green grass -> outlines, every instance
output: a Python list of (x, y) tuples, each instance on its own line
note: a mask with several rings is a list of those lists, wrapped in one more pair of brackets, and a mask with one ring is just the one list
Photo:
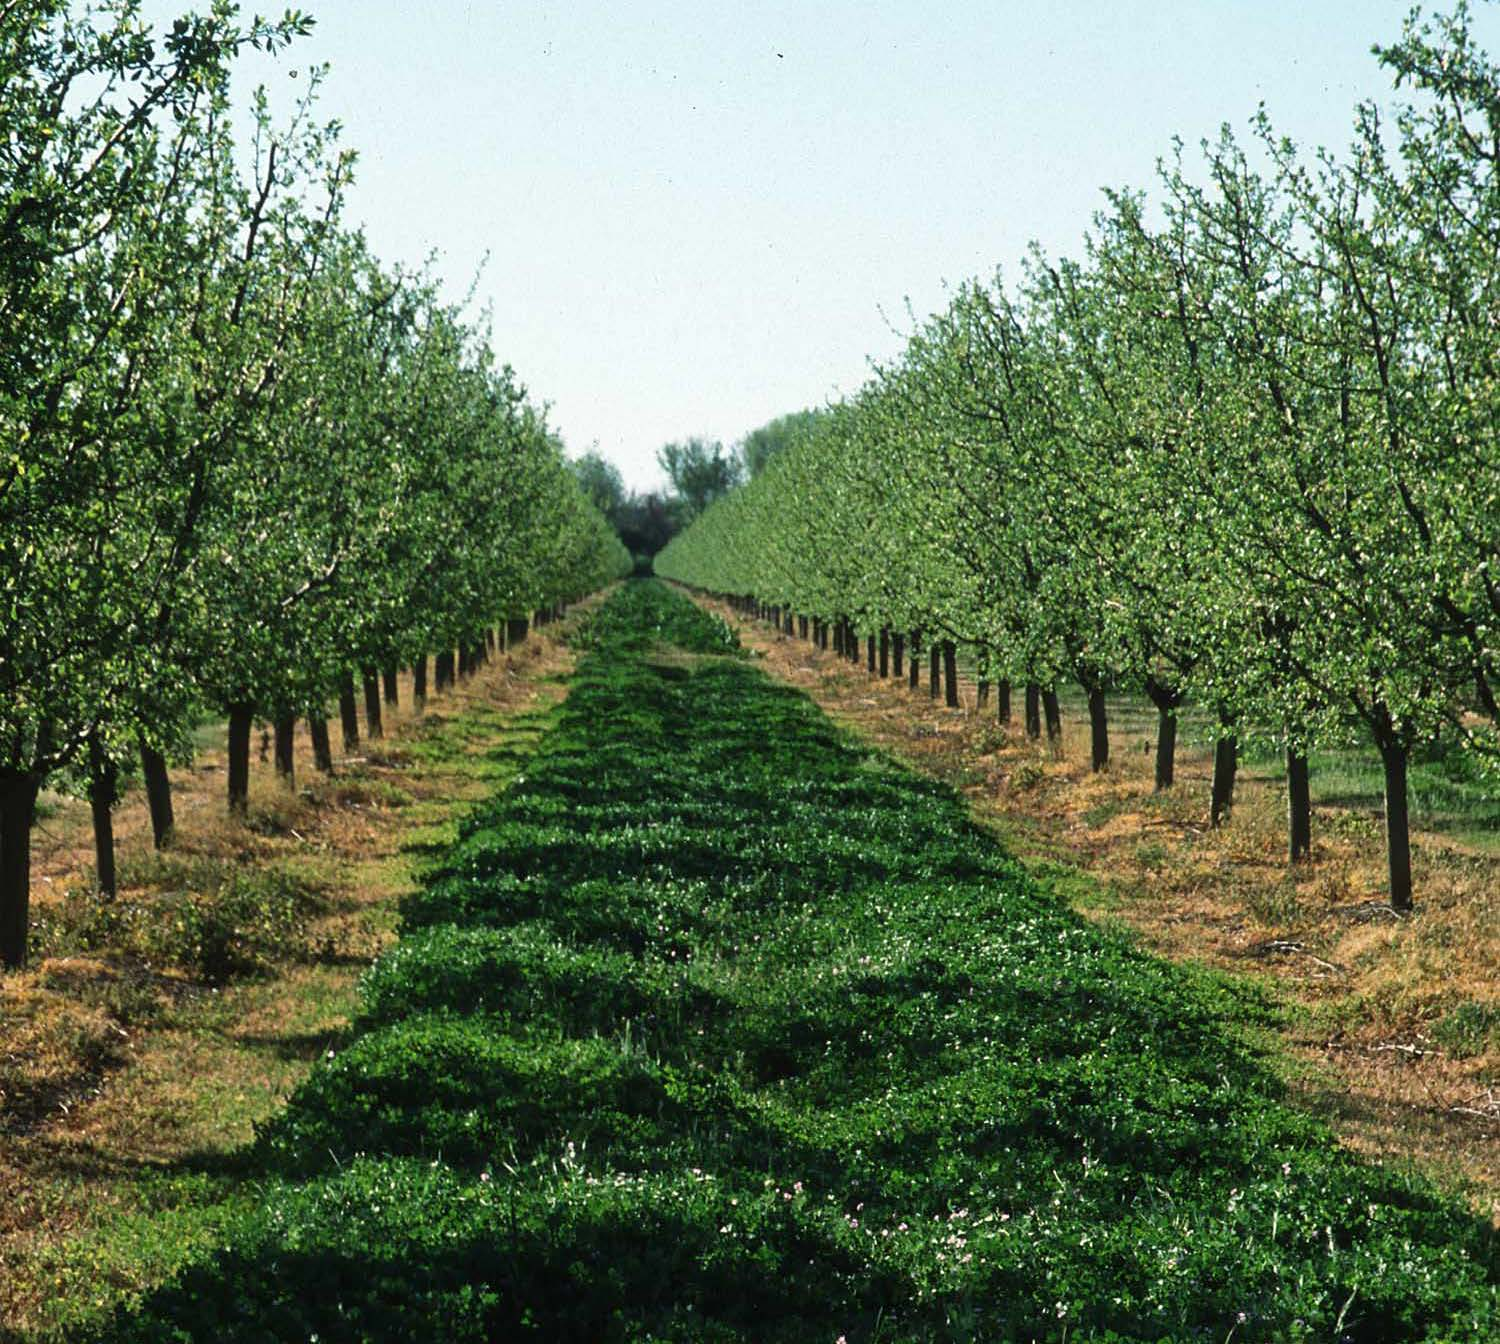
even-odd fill
[[(1290, 1107), (1242, 1028), (1271, 1010), (1233, 983), (1170, 967), (1078, 918), (976, 828), (952, 792), (891, 765), (835, 730), (804, 696), (768, 682), (686, 603), (655, 583), (627, 584), (591, 623), (573, 691), (521, 777), (462, 824), (456, 843), (404, 909), (404, 941), (366, 977), (353, 1042), (317, 1067), (246, 1159), (262, 1183), (256, 1201), (228, 1218), (217, 1248), (95, 1336), (115, 1341), (248, 1340), (909, 1341), (1460, 1341), (1500, 1334), (1500, 1266), (1493, 1231), (1412, 1174), (1359, 1164), (1315, 1121)], [(700, 657), (662, 662), (667, 637)]]

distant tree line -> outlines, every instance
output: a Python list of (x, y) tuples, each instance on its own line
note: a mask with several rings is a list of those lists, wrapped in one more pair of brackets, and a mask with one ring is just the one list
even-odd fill
[(627, 491), (619, 469), (594, 449), (572, 460), (571, 466), (586, 497), (615, 528), (625, 546), (633, 555), (651, 557), (717, 500), (760, 474), (778, 454), (818, 420), (823, 411), (806, 410), (779, 417), (749, 433), (733, 450), (726, 450), (720, 441), (695, 436), (665, 445), (657, 452), (657, 463), (671, 484), (668, 493)]

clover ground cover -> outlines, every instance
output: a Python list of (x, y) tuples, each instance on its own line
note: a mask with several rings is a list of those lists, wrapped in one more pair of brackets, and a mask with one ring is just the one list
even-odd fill
[(1481, 1340), (1500, 1331), (1494, 1234), (1412, 1176), (1356, 1163), (1318, 1124), (1290, 1108), (1235, 1022), (1269, 1011), (1241, 989), (1165, 966), (1069, 914), (973, 825), (953, 795), (850, 742), (801, 695), (775, 685), (739, 655), (729, 632), (656, 583), (633, 583), (589, 622), (572, 693), (521, 779), (476, 812), (404, 914), (404, 939), (366, 978), (354, 1043), (318, 1067), (256, 1146), (261, 1198), (229, 1229), (223, 1248), (112, 1325), (112, 1339), (318, 1339), (837, 1340)]

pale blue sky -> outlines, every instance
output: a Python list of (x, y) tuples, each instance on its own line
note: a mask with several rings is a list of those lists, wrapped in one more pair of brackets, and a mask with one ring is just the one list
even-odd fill
[[(731, 441), (770, 418), (859, 386), (871, 357), (895, 352), (907, 298), (920, 315), (944, 304), (944, 285), (1015, 263), (1033, 237), (1054, 253), (1075, 251), (1104, 185), (1145, 186), (1175, 133), (1194, 143), (1227, 121), (1242, 129), (1262, 99), (1282, 130), (1307, 143), (1343, 144), (1355, 102), (1389, 88), (1368, 47), (1398, 35), (1407, 0), (1075, 0), (939, 4), (886, 0), (773, 3), (646, 2), (304, 0), (318, 21), (315, 35), (286, 54), (271, 87), (312, 61), (332, 63), (323, 108), (342, 119), (362, 161), (353, 205), (380, 256), (412, 262), (434, 248), (456, 295), (488, 252), (478, 297), (493, 306), (495, 350), (544, 401), (574, 454), (596, 442), (637, 488), (658, 482), (653, 453), (662, 442), (698, 432)], [(1477, 0), (1476, 27), (1489, 51), (1500, 49), (1500, 6)], [(181, 7), (152, 0), (153, 14)]]

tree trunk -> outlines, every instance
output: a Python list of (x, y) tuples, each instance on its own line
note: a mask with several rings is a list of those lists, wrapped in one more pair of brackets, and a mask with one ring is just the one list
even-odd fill
[(1007, 679), (1002, 679), (996, 684), (997, 721), (1003, 725), (1009, 725), (1012, 719), (1011, 690), (1011, 682)]
[(878, 675), (883, 679), (890, 677), (890, 633), (888, 627), (882, 627), (879, 633), (878, 658)]
[(956, 667), (956, 645), (953, 640), (943, 641), (942, 650), (945, 690), (945, 701), (947, 708), (960, 708), (957, 665)]
[(413, 693), (413, 699), (416, 710), (420, 712), (424, 706), (427, 696), (427, 656), (423, 653), (412, 663)]
[(385, 703), (394, 707), (399, 704), (398, 675), (397, 666), (393, 663), (382, 669), (383, 697)]
[(873, 676), (877, 670), (877, 640), (874, 633), (869, 633), (866, 638), (867, 648), (867, 670)]
[(454, 683), (454, 656), (451, 649), (444, 649), (434, 657), (434, 669), (435, 689), (440, 692)]
[(339, 684), (339, 706), (344, 750), (347, 754), (357, 750), (359, 743), (359, 733), (355, 687), (352, 674), (347, 672), (341, 678)]
[[(465, 678), (469, 675), (471, 668), (468, 646), (460, 642), (457, 648), (456, 670), (458, 678)], [(539, 611), (537, 625), (544, 624), (542, 618), (544, 614)]]
[(228, 725), (228, 804), (231, 812), (243, 814), (248, 808), (250, 745), (253, 716), (253, 707), (244, 701), (230, 706)]
[(942, 641), (933, 641), (929, 648), (929, 698), (936, 701), (939, 697), (941, 688), (941, 663)]
[(987, 678), (979, 678), (976, 685), (976, 710), (982, 710), (988, 707), (991, 689), (991, 684)]
[(899, 681), (904, 676), (904, 650), (905, 640), (903, 634), (894, 631), (891, 636), (892, 676)]
[(1041, 721), (1040, 687), (1036, 682), (1027, 682), (1025, 689), (1025, 729), (1027, 737), (1032, 740), (1040, 739), (1042, 730)]
[(1231, 811), (1238, 763), (1237, 740), (1232, 724), (1223, 723), (1215, 747), (1214, 769), (1211, 802), (1211, 826), (1217, 828), (1227, 820)]
[(919, 632), (912, 631), (909, 638), (909, 689), (913, 691), (918, 690), (920, 683), (920, 671), (921, 637)]
[(154, 847), (161, 850), (168, 843), (174, 823), (171, 784), (165, 757), (142, 738), (139, 742), (143, 779), (151, 821)]
[(382, 712), (379, 681), (375, 668), (366, 668), (362, 674), (366, 716), (366, 733), (371, 742), (383, 738)]
[(1062, 725), (1059, 700), (1055, 688), (1050, 686), (1043, 690), (1041, 696), (1045, 719), (1047, 738), (1053, 747), (1060, 750), (1062, 735)]
[(1309, 767), (1306, 755), (1289, 747), (1286, 754), (1288, 801), (1288, 856), (1291, 863), (1307, 860), (1310, 856), (1311, 840), (1311, 821)]
[(320, 711), (308, 717), (308, 729), (313, 751), (315, 767), (321, 772), (327, 774), (333, 774), (333, 763), (327, 718)]
[(13, 970), (23, 969), (26, 963), (29, 932), (30, 858), (30, 832), (34, 823), (36, 799), (41, 783), (41, 777), (27, 772), (0, 777), (0, 965)]
[(294, 751), (296, 718), (292, 714), (277, 717), (274, 723), (275, 749), (274, 756), (276, 773), (289, 788), (295, 788), (295, 762)]
[(507, 626), (507, 648), (512, 648), (526, 639), (528, 633), (526, 620), (523, 616), (508, 619)]
[(92, 816), (96, 861), (97, 890), (102, 897), (114, 898), (118, 891), (112, 812), (118, 797), (118, 769), (94, 734), (89, 739), (89, 772), (88, 795)]
[(1175, 749), (1177, 733), (1177, 718), (1176, 711), (1181, 701), (1181, 695), (1153, 681), (1148, 681), (1146, 688), (1148, 696), (1157, 708), (1159, 717), (1155, 766), (1155, 790), (1160, 791), (1173, 787), (1175, 775)]
[(1412, 885), (1407, 776), (1408, 753), (1404, 743), (1389, 741), (1380, 746), (1384, 772), (1389, 890), (1391, 909), (1408, 913), (1412, 908)]
[(843, 657), (843, 628), (841, 619), (837, 619), (833, 622), (832, 635), (833, 654), (838, 657)]
[(1174, 782), (1175, 766), (1175, 747), (1177, 731), (1177, 717), (1171, 709), (1159, 709), (1159, 717), (1155, 764), (1155, 790), (1160, 791), (1171, 788)]
[(1109, 761), (1109, 739), (1106, 696), (1102, 689), (1088, 688), (1087, 696), (1091, 735), (1091, 766), (1093, 771), (1098, 772), (1107, 768)]

